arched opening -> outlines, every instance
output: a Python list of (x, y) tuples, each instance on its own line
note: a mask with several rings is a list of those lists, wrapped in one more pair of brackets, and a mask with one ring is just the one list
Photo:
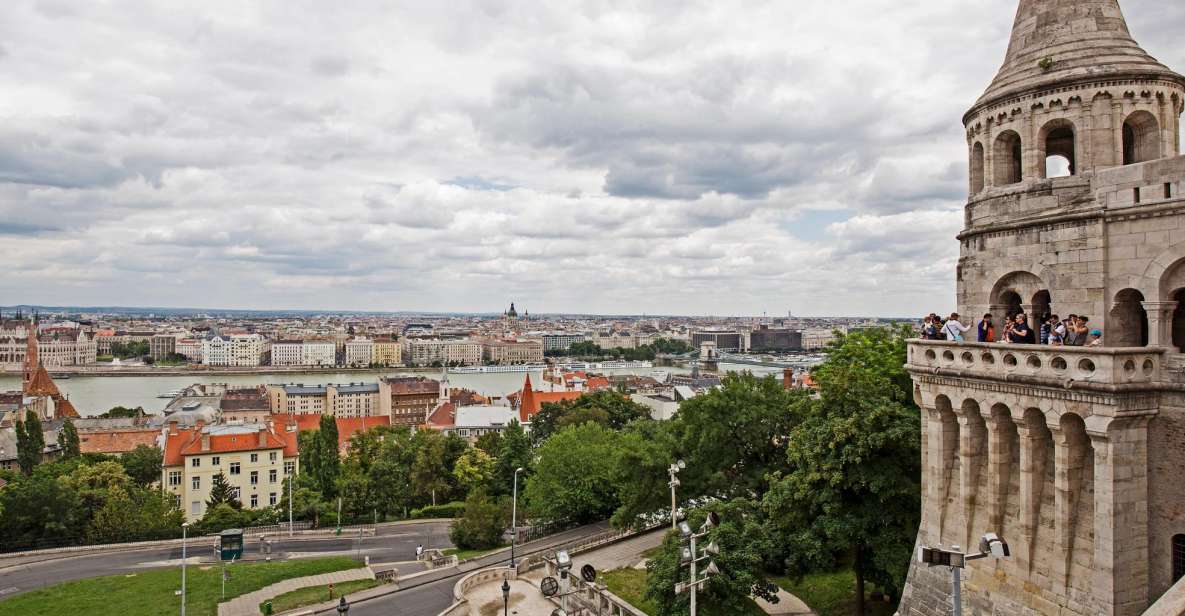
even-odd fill
[(1108, 326), (1105, 339), (1106, 346), (1117, 347), (1135, 347), (1146, 346), (1148, 342), (1148, 321), (1146, 312), (1142, 304), (1145, 298), (1140, 292), (1134, 289), (1124, 289), (1117, 294), (1108, 321)]
[(1004, 318), (1011, 319), (1023, 311), (1020, 295), (1014, 291), (1007, 291), (1001, 295), (1001, 305), (1004, 306)]
[(1171, 336), (1173, 346), (1185, 352), (1185, 288), (1181, 288), (1173, 292), (1171, 296), (1172, 301), (1179, 302), (1173, 311)]
[(995, 141), (993, 156), (994, 160), (994, 185), (998, 186), (1019, 183), (1022, 179), (1022, 143), (1020, 135), (1014, 131), (1008, 130), (1000, 134)]
[(1048, 318), (1051, 314), (1051, 296), (1049, 290), (1040, 290), (1033, 296), (1032, 303), (1032, 313), (1033, 321), (1031, 324), (1035, 327), (1039, 327), (1040, 322)]
[(1073, 124), (1069, 120), (1059, 119), (1049, 123), (1041, 130), (1042, 140), (1041, 144), (1045, 155), (1045, 164), (1044, 173), (1046, 178), (1062, 177), (1074, 175), (1076, 170), (1075, 129)]
[(972, 195), (980, 193), (984, 189), (985, 183), (985, 177), (984, 173), (985, 159), (984, 149), (982, 143), (976, 142), (972, 147), (970, 176), (971, 180), (971, 191)]
[(1172, 537), (1171, 553), (1172, 567), (1172, 583), (1175, 583), (1183, 577), (1185, 577), (1185, 534), (1177, 534)]
[(1123, 164), (1127, 165), (1155, 160), (1160, 157), (1160, 147), (1159, 124), (1154, 115), (1147, 111), (1141, 110), (1133, 113), (1126, 119), (1123, 125)]

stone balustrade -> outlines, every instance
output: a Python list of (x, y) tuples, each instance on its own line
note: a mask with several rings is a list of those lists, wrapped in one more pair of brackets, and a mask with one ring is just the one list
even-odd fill
[(1031, 377), (1051, 383), (1059, 383), (1068, 388), (1079, 382), (1114, 385), (1155, 383), (1162, 380), (1162, 360), (1165, 350), (1157, 347), (1122, 348), (1060, 346), (918, 340), (910, 340), (908, 346), (907, 369), (915, 373), (929, 372), (1008, 381), (1023, 377)]

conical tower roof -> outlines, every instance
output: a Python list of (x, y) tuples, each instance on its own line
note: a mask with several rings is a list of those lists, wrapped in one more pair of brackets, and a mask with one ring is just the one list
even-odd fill
[[(1102, 78), (1168, 78), (1185, 86), (1185, 78), (1163, 65), (1141, 48), (1131, 36), (1117, 0), (1020, 0), (1005, 61), (991, 84), (977, 102), (975, 107), (1030, 90)], [(1053, 63), (1043, 62), (1046, 57)]]

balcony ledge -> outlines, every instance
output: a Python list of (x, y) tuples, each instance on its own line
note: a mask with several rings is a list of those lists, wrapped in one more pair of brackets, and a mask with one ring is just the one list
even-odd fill
[(1112, 391), (1149, 389), (1154, 384), (1159, 388), (1178, 389), (1177, 384), (1163, 383), (1162, 372), (1167, 348), (1153, 347), (1118, 348), (1114, 347), (1084, 347), (918, 340), (909, 340), (906, 369), (915, 375), (930, 374), (1005, 381), (1025, 382), (1037, 385)]

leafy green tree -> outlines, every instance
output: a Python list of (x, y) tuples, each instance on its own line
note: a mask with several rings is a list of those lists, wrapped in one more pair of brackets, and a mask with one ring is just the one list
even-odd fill
[(343, 516), (350, 519), (369, 519), (372, 513), (377, 510), (377, 504), (372, 493), (372, 483), (369, 475), (355, 458), (350, 458), (343, 463), (336, 481), (336, 492), (341, 495)]
[(219, 532), (229, 528), (241, 528), (249, 525), (253, 518), (250, 513), (234, 507), (226, 502), (220, 502), (212, 506), (209, 506), (205, 514), (197, 524), (200, 530), (209, 533)]
[(63, 457), (70, 458), (76, 457), (80, 455), (80, 438), (72, 420), (68, 418), (66, 418), (58, 434), (57, 440), (62, 452)]
[(157, 447), (141, 444), (131, 451), (124, 454), (119, 460), (130, 477), (140, 486), (148, 486), (160, 480), (162, 471), (163, 457), (163, 452)]
[(686, 495), (733, 495), (759, 498), (768, 488), (767, 475), (786, 469), (785, 443), (799, 416), (797, 408), (806, 402), (807, 396), (800, 392), (787, 392), (773, 376), (758, 378), (748, 373), (739, 374), (731, 373), (724, 377), (721, 387), (681, 403), (675, 425), (680, 441), (679, 449), (688, 467), (679, 477), (684, 486), (679, 493)]
[(382, 445), (368, 470), (375, 507), (380, 515), (384, 517), (394, 514), (402, 514), (410, 507), (411, 493), (410, 485), (411, 469), (415, 454), (410, 433), (407, 429), (396, 429), (386, 434), (382, 441)]
[(570, 425), (578, 425), (591, 421), (612, 429), (620, 429), (634, 420), (649, 418), (649, 409), (612, 390), (602, 390), (597, 392), (587, 393), (574, 400), (543, 404), (540, 412), (533, 417), (531, 427), (532, 438), (537, 445), (549, 438), (556, 432)]
[(316, 470), (316, 476), (323, 495), (329, 500), (337, 496), (336, 481), (340, 472), (339, 437), (335, 418), (330, 415), (322, 415), (320, 419), (320, 428), (318, 432), (318, 466)]
[(11, 476), (8, 485), (0, 491), (0, 542), (7, 546), (24, 545), (36, 541), (50, 539), (63, 542), (78, 540), (83, 526), (80, 522), (81, 510), (78, 496), (68, 483), (46, 473), (36, 473), (30, 476)]
[(468, 494), (479, 488), (483, 489), (488, 486), (494, 471), (494, 459), (487, 453), (481, 449), (474, 447), (465, 452), (454, 465), (453, 476), (456, 481)]
[[(494, 493), (499, 494), (510, 495), (513, 491), (515, 469), (524, 468), (523, 472), (519, 474), (519, 481), (524, 482), (530, 473), (532, 458), (531, 440), (517, 420), (511, 420), (508, 426), (503, 430), (500, 449), (496, 456), (494, 472)], [(521, 484), (520, 489), (524, 488), (526, 484)]]
[(505, 503), (499, 503), (490, 499), (480, 490), (476, 490), (467, 498), (463, 515), (455, 520), (450, 528), (450, 540), (460, 549), (487, 549), (501, 545), (503, 534), (509, 525), (510, 514)]
[(837, 332), (835, 339), (827, 350), (827, 360), (812, 371), (812, 377), (821, 389), (831, 385), (842, 386), (842, 381), (852, 369), (857, 369), (862, 372), (870, 372), (887, 381), (894, 400), (908, 407), (914, 407), (911, 378), (903, 368), (907, 361), (907, 340), (913, 334), (907, 324), (891, 328), (885, 327), (873, 328), (847, 333)]
[(548, 440), (540, 447), (533, 475), (528, 479), (525, 494), (531, 512), (545, 520), (585, 523), (608, 518), (619, 505), (616, 486), (613, 481), (616, 471), (616, 455), (621, 440), (619, 434), (594, 423), (564, 429)]
[[(711, 508), (720, 514), (721, 525), (710, 530), (708, 536), (697, 539), (697, 552), (714, 540), (720, 549), (720, 554), (709, 558), (721, 569), (721, 574), (710, 578), (698, 593), (698, 609), (700, 614), (721, 616), (748, 613), (753, 609), (752, 595), (776, 602), (777, 587), (765, 575), (765, 556), (773, 546), (756, 503), (743, 499), (736, 499)], [(657, 605), (657, 616), (676, 616), (688, 613), (688, 593), (674, 594), (675, 582), (689, 580), (689, 568), (681, 566), (681, 550), (685, 543), (675, 531), (667, 533), (659, 550), (647, 565), (648, 575), (645, 594)], [(694, 511), (688, 520), (694, 530), (700, 531), (707, 514), (702, 511)]]
[(424, 430), (416, 433), (413, 439), (415, 450), (414, 458), (410, 469), (411, 481), (417, 502), (435, 505), (438, 499), (446, 500), (450, 487), (451, 472), (448, 466), (446, 439), (442, 434), (433, 430)]
[(15, 428), (16, 434), (18, 467), (25, 476), (32, 474), (34, 468), (40, 463), (45, 447), (45, 441), (41, 422), (36, 413), (28, 409), (23, 422), (18, 422)]
[(572, 356), (597, 357), (601, 357), (609, 354), (598, 345), (589, 341), (573, 342), (569, 347), (568, 354)]
[(322, 456), (319, 430), (305, 430), (298, 433), (298, 448), (300, 459), (300, 471), (299, 476), (310, 483), (310, 487), (320, 491), (319, 479), (321, 475), (321, 460)]
[(856, 593), (862, 614), (865, 580), (872, 580), (892, 595), (902, 588), (920, 515), (920, 417), (916, 408), (908, 407), (898, 400), (891, 379), (856, 364), (827, 367), (827, 378), (820, 381), (820, 399), (810, 405), (809, 414), (790, 436), (787, 453), (790, 470), (776, 480), (764, 504), (784, 536), (788, 568), (793, 574), (829, 567), (851, 561), (856, 577)]
[(209, 498), (206, 502), (207, 510), (211, 510), (218, 505), (223, 504), (227, 505), (235, 509), (241, 509), (241, 503), (235, 495), (234, 489), (229, 483), (224, 473), (220, 472), (213, 476)]
[(618, 449), (613, 481), (621, 504), (612, 517), (613, 525), (620, 528), (635, 526), (642, 516), (670, 507), (668, 466), (675, 458), (674, 451), (678, 445), (669, 422), (642, 421), (630, 424), (622, 433)]
[(492, 457), (496, 457), (499, 453), (501, 448), (502, 436), (500, 432), (492, 431), (480, 435), (475, 442), (474, 446), (490, 455)]
[(133, 409), (121, 406), (111, 407), (110, 410), (99, 415), (100, 418), (133, 418), (142, 416), (145, 414), (142, 407), (137, 407)]

